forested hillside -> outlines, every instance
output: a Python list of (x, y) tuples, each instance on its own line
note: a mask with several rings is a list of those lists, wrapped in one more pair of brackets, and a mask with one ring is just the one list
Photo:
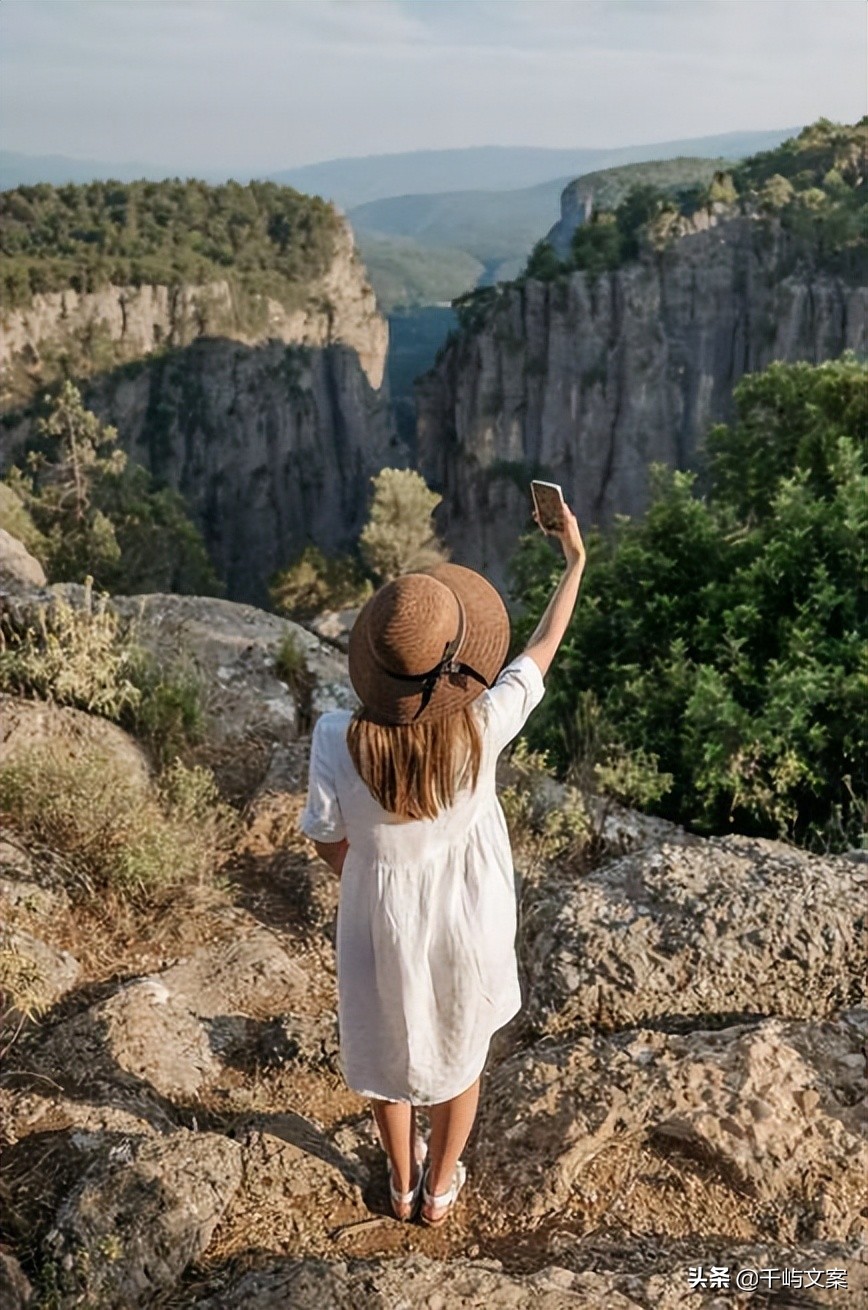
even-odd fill
[(24, 304), (35, 294), (70, 288), (89, 293), (107, 285), (153, 285), (200, 284), (233, 276), (248, 289), (292, 305), (301, 291), (326, 269), (332, 253), (340, 219), (327, 202), (272, 183), (259, 182), (212, 187), (196, 180), (159, 182), (103, 182), (55, 187), (43, 184), (0, 193), (0, 286), (6, 307)]

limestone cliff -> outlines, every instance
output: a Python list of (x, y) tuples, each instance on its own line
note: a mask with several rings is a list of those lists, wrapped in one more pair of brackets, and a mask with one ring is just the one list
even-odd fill
[[(70, 290), (35, 296), (28, 306), (5, 315), (0, 353), (6, 404), (32, 396), (64, 356), (73, 374), (88, 376), (85, 392), (87, 404), (117, 428), (122, 446), (161, 481), (181, 491), (231, 598), (264, 603), (269, 576), (309, 541), (328, 551), (347, 548), (359, 532), (365, 511), (369, 477), (385, 464), (402, 465), (407, 459), (395, 436), (384, 378), (388, 333), (346, 223), (340, 223), (331, 264), (307, 289), (296, 308), (245, 292), (231, 279), (202, 286), (109, 287), (87, 295)], [(9, 415), (2, 438), (7, 463), (33, 426), (29, 414)]]
[(79, 293), (71, 288), (34, 296), (28, 305), (5, 312), (0, 320), (0, 368), (3, 374), (3, 404), (9, 404), (9, 389), (15, 382), (19, 393), (27, 386), (20, 373), (27, 374), (32, 388), (38, 386), (58, 354), (97, 343), (112, 356), (112, 362), (138, 358), (165, 347), (183, 347), (202, 336), (225, 336), (254, 345), (272, 339), (319, 348), (339, 342), (356, 351), (371, 387), (378, 390), (383, 382), (389, 328), (379, 312), (347, 223), (339, 223), (331, 261), (322, 277), (313, 280), (299, 297), (297, 306), (288, 307), (272, 297), (242, 291), (235, 280), (219, 280), (198, 286), (107, 286), (92, 293)]
[(417, 382), (418, 445), (421, 470), (443, 494), (439, 523), (457, 559), (484, 569), (500, 581), (517, 535), (529, 522), (528, 478), (538, 476), (560, 482), (584, 524), (609, 522), (616, 513), (640, 513), (646, 504), (650, 461), (681, 468), (694, 466), (708, 425), (729, 417), (732, 389), (743, 374), (765, 368), (773, 359), (819, 361), (868, 346), (868, 291), (805, 265), (780, 227), (745, 216), (715, 217), (706, 230), (692, 230), (658, 252), (648, 248), (642, 258), (594, 279), (581, 270), (547, 283), (531, 280), (501, 287), (477, 323), (449, 342), (432, 371)]
[(270, 575), (309, 541), (329, 552), (348, 549), (358, 535), (364, 520), (370, 477), (384, 466), (406, 463), (403, 449), (394, 434), (386, 395), (371, 388), (356, 352), (338, 343), (315, 349), (271, 341), (256, 347), (224, 339), (197, 340), (183, 351), (162, 355), (138, 370), (118, 370), (94, 382), (87, 392), (87, 404), (116, 425), (130, 454), (163, 482), (180, 491), (203, 534), (218, 575), (226, 581), (229, 598), (263, 604)]

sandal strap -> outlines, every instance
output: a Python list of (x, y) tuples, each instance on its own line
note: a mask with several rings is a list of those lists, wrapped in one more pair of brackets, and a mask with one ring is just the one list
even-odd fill
[(448, 1191), (436, 1195), (429, 1193), (425, 1184), (428, 1174), (427, 1169), (423, 1177), (423, 1199), (426, 1205), (436, 1208), (443, 1208), (451, 1204), (455, 1201), (464, 1181), (462, 1176), (463, 1168), (462, 1162), (459, 1159)]
[(423, 1174), (421, 1170), (415, 1186), (408, 1192), (402, 1193), (397, 1191), (394, 1186), (391, 1164), (389, 1166), (389, 1179), (390, 1193), (393, 1200), (396, 1204), (409, 1204), (414, 1201), (419, 1194), (420, 1187), (423, 1179)]

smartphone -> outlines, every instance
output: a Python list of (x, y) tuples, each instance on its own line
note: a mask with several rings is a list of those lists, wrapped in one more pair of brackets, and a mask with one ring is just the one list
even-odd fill
[(540, 526), (545, 531), (561, 532), (565, 526), (564, 501), (561, 487), (557, 484), (543, 481), (533, 480), (530, 485), (533, 499)]

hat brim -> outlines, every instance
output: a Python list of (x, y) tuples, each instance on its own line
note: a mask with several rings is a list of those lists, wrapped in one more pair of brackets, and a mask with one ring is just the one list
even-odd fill
[[(350, 634), (348, 658), (350, 679), (355, 690), (371, 719), (387, 724), (401, 724), (442, 719), (467, 705), (485, 691), (485, 684), (466, 674), (444, 674), (438, 680), (422, 712), (423, 687), (392, 676), (373, 662), (368, 634), (372, 613), (370, 599), (360, 612)], [(463, 604), (467, 631), (457, 658), (481, 675), (490, 687), (504, 665), (510, 639), (509, 616), (500, 594), (486, 579), (473, 570), (456, 564), (443, 563), (423, 571), (448, 587)]]

